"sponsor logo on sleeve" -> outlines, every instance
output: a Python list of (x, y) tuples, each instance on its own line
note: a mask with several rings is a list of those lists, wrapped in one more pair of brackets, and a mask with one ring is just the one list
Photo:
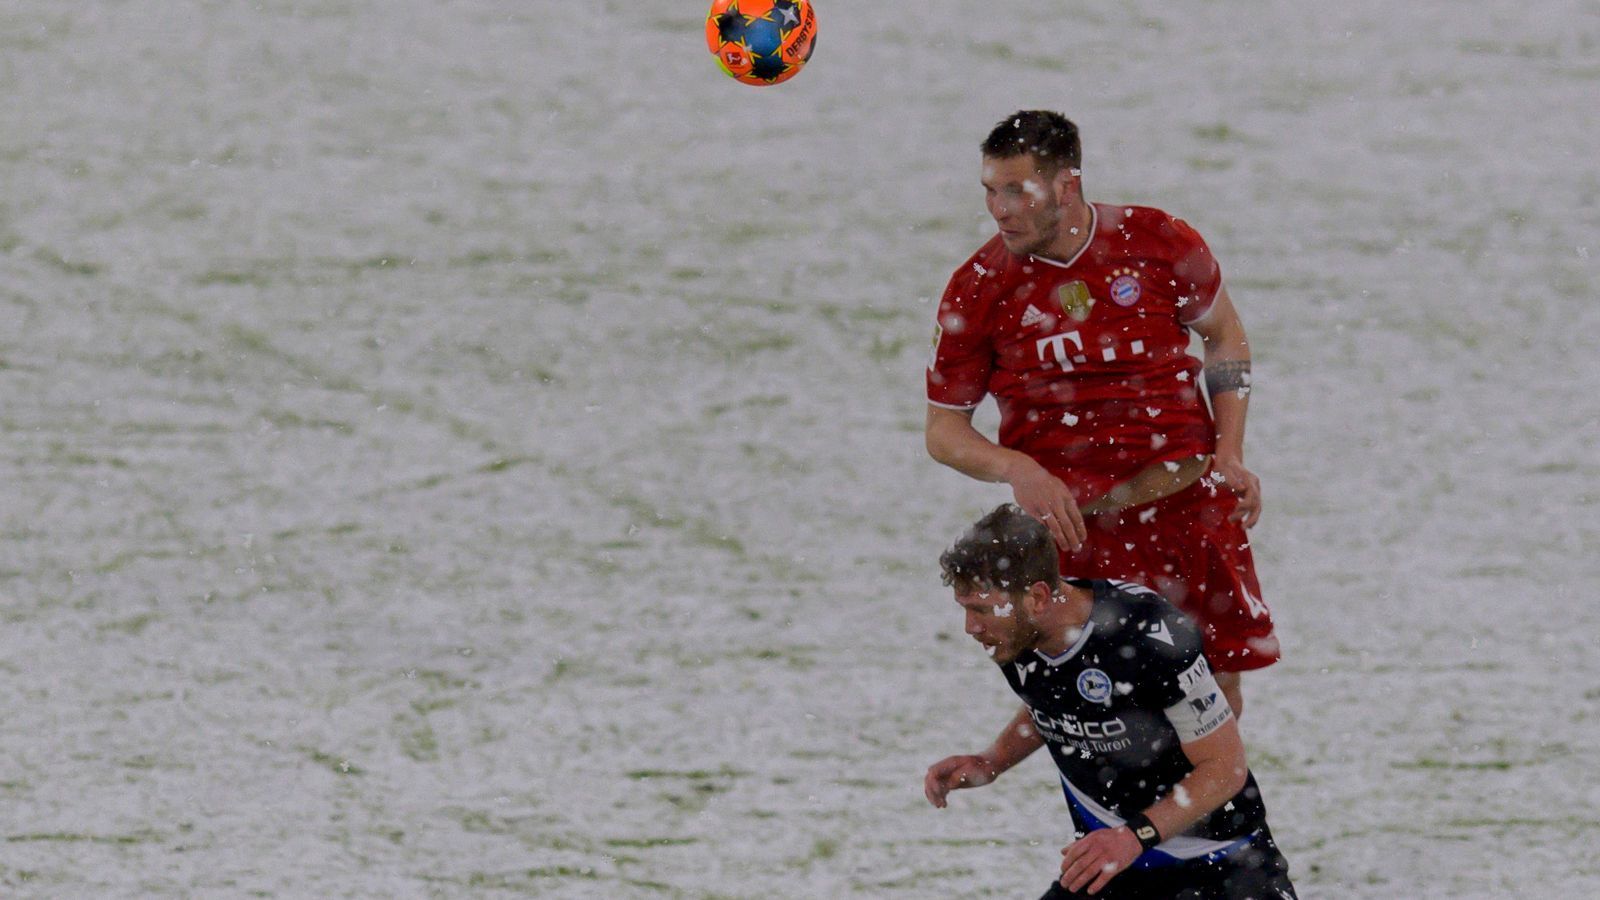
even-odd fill
[(1180, 689), (1186, 693), (1195, 686), (1212, 675), (1205, 656), (1201, 656), (1196, 659), (1195, 663), (1181, 673), (1178, 678)]
[(1232, 709), (1218, 691), (1213, 691), (1202, 697), (1188, 699), (1188, 705), (1194, 712), (1194, 724), (1188, 739), (1193, 740), (1204, 737), (1214, 732), (1232, 718)]

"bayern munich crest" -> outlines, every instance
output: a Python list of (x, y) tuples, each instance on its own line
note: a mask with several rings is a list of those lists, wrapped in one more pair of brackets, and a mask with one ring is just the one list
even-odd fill
[(1114, 277), (1110, 282), (1110, 295), (1112, 300), (1120, 306), (1128, 307), (1137, 303), (1142, 293), (1141, 287), (1136, 276), (1131, 270), (1119, 269), (1113, 273)]
[(1081, 696), (1092, 703), (1104, 704), (1109, 702), (1112, 691), (1112, 685), (1111, 681), (1106, 673), (1096, 668), (1087, 668), (1077, 677), (1077, 688)]

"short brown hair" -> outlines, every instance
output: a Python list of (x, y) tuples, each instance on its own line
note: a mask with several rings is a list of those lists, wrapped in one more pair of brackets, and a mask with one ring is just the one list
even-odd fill
[(996, 589), (1013, 594), (1025, 592), (1033, 583), (1044, 582), (1054, 591), (1059, 578), (1059, 560), (1053, 538), (1043, 523), (1025, 513), (1013, 504), (1002, 504), (981, 519), (939, 557), (943, 583), (948, 586)]

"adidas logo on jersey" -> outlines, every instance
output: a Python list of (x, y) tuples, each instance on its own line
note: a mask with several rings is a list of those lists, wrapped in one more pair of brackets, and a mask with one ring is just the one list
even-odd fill
[(1043, 312), (1034, 306), (1030, 304), (1025, 311), (1019, 324), (1023, 327), (1030, 327), (1034, 325), (1045, 321), (1050, 318)]

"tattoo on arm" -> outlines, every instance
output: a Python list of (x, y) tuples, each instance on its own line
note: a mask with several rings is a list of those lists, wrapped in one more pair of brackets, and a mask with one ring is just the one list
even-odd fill
[(1241, 397), (1249, 395), (1251, 388), (1251, 361), (1247, 360), (1227, 360), (1208, 365), (1204, 369), (1208, 395), (1213, 396), (1230, 391), (1237, 391)]

